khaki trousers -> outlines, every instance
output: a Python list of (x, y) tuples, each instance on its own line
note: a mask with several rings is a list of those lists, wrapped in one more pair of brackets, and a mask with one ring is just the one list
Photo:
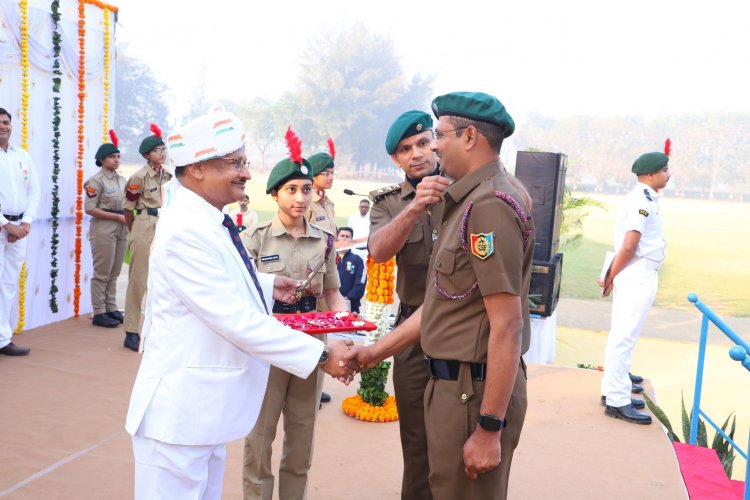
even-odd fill
[(91, 280), (91, 297), (94, 315), (117, 310), (116, 299), (116, 282), (121, 270), (127, 243), (127, 226), (116, 221), (93, 218), (90, 225), (89, 238), (91, 247), (93, 264), (93, 274)]
[[(470, 481), (464, 471), (463, 446), (476, 427), (476, 419), (480, 411), (484, 382), (471, 380), (467, 364), (462, 365), (458, 382), (431, 378), (427, 385), (424, 399), (430, 473), (429, 480), (433, 497), (437, 500), (469, 499), (474, 500), (503, 500), (507, 498), (508, 483), (513, 453), (518, 444), (527, 408), (525, 364), (520, 363), (506, 416), (509, 425), (501, 431), (501, 464), (493, 470), (480, 476), (474, 481)], [(463, 394), (468, 396), (466, 400), (461, 399)]]
[(273, 495), (274, 477), (271, 467), (272, 444), (275, 438), (279, 418), (283, 412), (284, 443), (279, 472), (279, 498), (285, 500), (306, 499), (307, 477), (312, 461), (315, 421), (320, 402), (320, 392), (317, 388), (318, 380), (324, 376), (317, 368), (307, 379), (299, 378), (272, 365), (264, 399), (256, 425), (245, 440), (243, 479), (244, 500), (255, 499), (271, 500)]
[(402, 500), (428, 500), (432, 499), (428, 480), (429, 468), (427, 449), (427, 437), (425, 428), (424, 405), (424, 394), (429, 378), (424, 361), (424, 355), (419, 342), (394, 356), (393, 381), (399, 417), (399, 427), (404, 466), (402, 482), (401, 496)]
[(140, 333), (142, 322), (142, 308), (147, 286), (149, 263), (150, 249), (154, 236), (158, 217), (148, 215), (145, 211), (135, 216), (130, 237), (130, 248), (131, 260), (129, 268), (128, 285), (126, 294), (124, 328), (126, 332)]

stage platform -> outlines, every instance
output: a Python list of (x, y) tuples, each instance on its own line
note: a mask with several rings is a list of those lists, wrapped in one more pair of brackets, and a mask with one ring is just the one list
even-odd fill
[[(17, 358), (0, 356), (0, 420), (4, 425), (0, 445), (0, 499), (130, 499), (133, 495), (133, 464), (130, 438), (123, 429), (130, 392), (141, 356), (122, 348), (123, 330), (92, 327), (89, 318), (71, 319), (25, 332), (14, 340), (19, 344), (33, 348), (30, 356)], [(521, 441), (514, 458), (510, 489), (510, 499), (687, 499), (672, 447), (658, 424), (643, 427), (605, 417), (599, 402), (600, 372), (547, 365), (529, 366), (529, 408)], [(342, 399), (354, 393), (356, 385), (346, 387), (327, 377), (324, 389), (332, 395), (333, 401), (324, 405), (319, 415), (308, 497), (312, 500), (344, 499), (385, 500), (399, 498), (402, 462), (397, 423), (377, 424), (360, 422), (346, 417), (339, 407)], [(242, 441), (229, 444), (223, 499), (241, 499)], [(280, 456), (280, 438), (274, 449), (275, 470)]]

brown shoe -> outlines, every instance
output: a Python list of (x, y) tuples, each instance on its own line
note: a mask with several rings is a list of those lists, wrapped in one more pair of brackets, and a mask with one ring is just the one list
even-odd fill
[(13, 356), (22, 356), (30, 354), (30, 349), (26, 347), (22, 347), (18, 346), (11, 342), (0, 349), (0, 354), (4, 355)]

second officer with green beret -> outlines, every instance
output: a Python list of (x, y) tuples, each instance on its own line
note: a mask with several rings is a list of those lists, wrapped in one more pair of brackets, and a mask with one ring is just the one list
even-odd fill
[[(323, 297), (332, 311), (346, 310), (345, 300), (339, 292), (340, 284), (336, 263), (334, 236), (327, 228), (307, 221), (305, 216), (312, 202), (313, 193), (312, 168), (309, 161), (301, 157), (301, 145), (294, 135), (292, 140), (287, 132), (288, 143), (298, 145), (290, 148), (291, 157), (278, 162), (269, 175), (266, 192), (277, 202), (279, 210), (273, 219), (250, 228), (242, 233), (241, 238), (259, 271), (303, 280), (323, 262), (301, 300), (295, 304), (274, 303), (273, 313), (289, 313), (315, 311), (318, 307), (318, 300)], [(279, 418), (284, 415), (284, 444), (279, 470), (279, 498), (305, 498), (308, 473), (312, 459), (315, 420), (319, 405), (321, 374), (317, 369), (305, 380), (272, 366), (265, 395), (257, 423), (246, 439), (243, 478), (244, 499), (271, 499), (274, 487), (274, 477), (271, 466), (271, 452)]]

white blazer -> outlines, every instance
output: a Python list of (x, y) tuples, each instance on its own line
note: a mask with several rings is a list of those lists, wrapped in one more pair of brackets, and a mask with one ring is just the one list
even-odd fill
[[(249, 274), (223, 223), (223, 214), (189, 189), (183, 188), (176, 191), (168, 211), (164, 211), (157, 227), (149, 265), (148, 298), (144, 328), (144, 353), (134, 385), (125, 428), (132, 436), (140, 427), (146, 437), (177, 445), (216, 445), (245, 437), (254, 426), (264, 397), (270, 364), (305, 379), (316, 368), (324, 344), (312, 337), (288, 328), (266, 313), (263, 304)], [(257, 273), (270, 311), (272, 307), (273, 275)]]

